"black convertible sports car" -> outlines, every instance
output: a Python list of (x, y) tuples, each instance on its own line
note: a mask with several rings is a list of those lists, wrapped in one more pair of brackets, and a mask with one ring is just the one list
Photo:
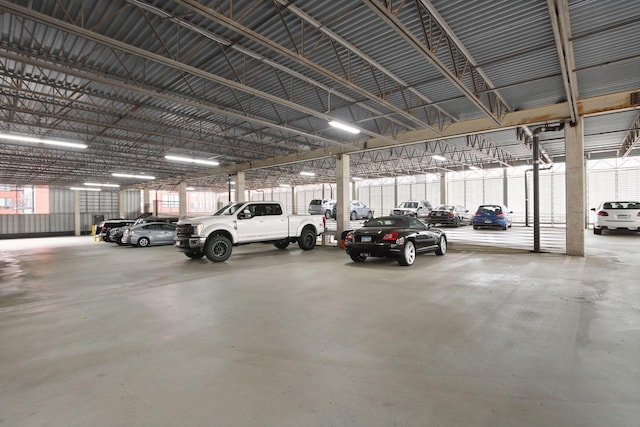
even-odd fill
[(386, 216), (372, 219), (366, 222), (363, 228), (348, 232), (345, 238), (346, 252), (354, 262), (364, 262), (367, 257), (395, 257), (400, 265), (407, 266), (414, 264), (416, 254), (434, 252), (438, 255), (445, 255), (447, 248), (447, 241), (445, 233), (439, 229), (430, 228), (421, 221), (413, 217), (405, 216)]

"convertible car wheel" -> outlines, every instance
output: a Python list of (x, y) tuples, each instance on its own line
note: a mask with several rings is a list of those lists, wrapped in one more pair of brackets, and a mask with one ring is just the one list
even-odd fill
[(354, 254), (350, 253), (349, 255), (353, 262), (362, 263), (366, 260), (367, 257), (360, 254)]
[(437, 249), (435, 250), (435, 254), (439, 256), (445, 255), (447, 250), (447, 244), (446, 237), (442, 236), (440, 236)]
[(408, 240), (405, 244), (404, 249), (402, 253), (398, 259), (398, 263), (403, 266), (409, 266), (413, 264), (415, 260), (416, 254), (414, 243)]

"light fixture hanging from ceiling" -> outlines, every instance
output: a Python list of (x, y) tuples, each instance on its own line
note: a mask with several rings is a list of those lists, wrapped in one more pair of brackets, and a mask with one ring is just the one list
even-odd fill
[(82, 187), (69, 187), (70, 190), (77, 191), (85, 191), (100, 192), (101, 190), (100, 188)]
[(148, 180), (154, 180), (155, 178), (154, 176), (146, 175), (141, 175), (122, 173), (112, 173), (112, 176), (116, 177), (127, 178), (139, 179)]
[(57, 146), (65, 147), (70, 148), (79, 148), (84, 149), (88, 147), (86, 144), (72, 142), (52, 140), (36, 137), (32, 137), (20, 135), (10, 134), (4, 134), (0, 133), (0, 139), (21, 142), (34, 143)]
[(171, 161), (191, 163), (203, 165), (208, 166), (218, 166), (220, 162), (209, 160), (192, 158), (188, 157), (180, 156), (169, 155), (165, 155), (165, 159)]
[(101, 183), (97, 183), (85, 182), (84, 185), (87, 186), (104, 187), (108, 187), (117, 188), (121, 186), (118, 184)]
[(330, 101), (331, 89), (328, 92), (328, 109), (326, 113), (328, 124), (333, 127), (347, 132), (355, 135), (360, 133), (360, 129), (350, 124), (345, 123), (334, 119), (330, 116)]
[(359, 134), (361, 131), (357, 128), (348, 124), (333, 120), (329, 120), (328, 123), (331, 126), (338, 129), (348, 132), (352, 134)]

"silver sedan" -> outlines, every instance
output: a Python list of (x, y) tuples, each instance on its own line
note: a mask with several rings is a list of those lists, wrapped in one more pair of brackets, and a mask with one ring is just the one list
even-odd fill
[(173, 244), (176, 231), (176, 225), (172, 223), (164, 223), (157, 222), (153, 223), (148, 223), (139, 225), (131, 228), (126, 236), (123, 236), (123, 243), (126, 238), (126, 242), (133, 246), (146, 247), (152, 245), (166, 245)]

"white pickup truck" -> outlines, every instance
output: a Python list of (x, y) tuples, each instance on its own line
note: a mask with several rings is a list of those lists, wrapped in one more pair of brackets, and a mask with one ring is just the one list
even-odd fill
[(194, 259), (199, 259), (205, 256), (211, 261), (216, 262), (226, 261), (232, 253), (232, 246), (260, 242), (273, 244), (280, 249), (284, 249), (292, 242), (297, 242), (300, 248), (304, 250), (312, 250), (316, 244), (317, 237), (325, 231), (326, 220), (324, 216), (298, 215), (288, 215), (279, 201), (255, 201), (253, 202), (237, 202), (229, 204), (210, 216), (183, 219), (178, 222), (174, 244), (179, 249), (184, 252), (187, 257)]

